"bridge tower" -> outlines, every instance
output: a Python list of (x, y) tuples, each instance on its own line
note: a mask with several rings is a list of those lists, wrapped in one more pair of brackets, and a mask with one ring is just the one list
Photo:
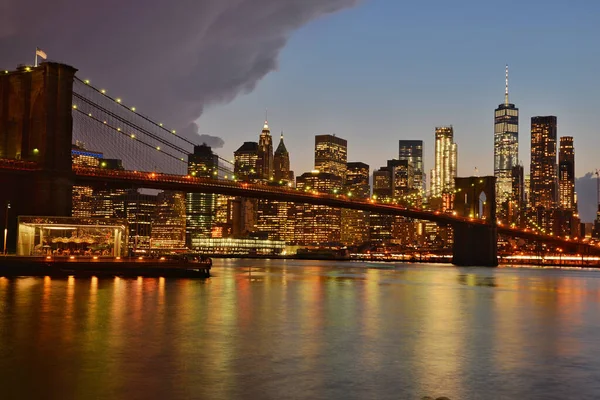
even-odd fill
[[(15, 71), (0, 73), (0, 159), (33, 161), (38, 165), (39, 170), (25, 175), (17, 172), (0, 174), (2, 185), (0, 192), (0, 216), (3, 221), (8, 210), (9, 223), (8, 248), (14, 250), (16, 239), (16, 215), (70, 216), (73, 179), (71, 165), (72, 121), (72, 94), (74, 77), (76, 69), (67, 65), (51, 62), (45, 62), (37, 67), (21, 66)], [(11, 208), (5, 206), (10, 202)]]
[(459, 266), (498, 266), (497, 248), (496, 206), (495, 189), (496, 178), (492, 176), (478, 177), (455, 178), (456, 195), (454, 201), (454, 211), (456, 215), (486, 222), (482, 224), (454, 224), (453, 264)]

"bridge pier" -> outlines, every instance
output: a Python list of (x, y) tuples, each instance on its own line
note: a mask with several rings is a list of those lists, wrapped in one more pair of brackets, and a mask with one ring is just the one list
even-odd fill
[(7, 246), (10, 252), (15, 250), (17, 219), (17, 215), (62, 216), (71, 216), (73, 176), (71, 161), (72, 121), (72, 93), (74, 77), (76, 69), (66, 65), (52, 62), (45, 62), (36, 67), (21, 67), (16, 71), (0, 74), (0, 159), (19, 161), (28, 161), (37, 166), (37, 170), (24, 171), (17, 168), (0, 174), (0, 216), (4, 217), (8, 230)]
[(496, 178), (492, 176), (477, 177), (476, 176), (455, 178), (454, 214), (479, 223), (454, 223), (453, 264), (459, 266), (487, 266), (494, 267), (498, 265), (497, 248), (496, 205), (495, 186)]
[(497, 229), (495, 226), (483, 225), (471, 225), (461, 224), (454, 226), (454, 234), (453, 253), (452, 264), (459, 266), (479, 266), (494, 267), (498, 265), (497, 248)]

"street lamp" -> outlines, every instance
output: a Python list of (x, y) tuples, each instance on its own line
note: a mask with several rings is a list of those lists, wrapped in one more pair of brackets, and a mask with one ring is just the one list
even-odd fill
[(8, 200), (6, 204), (5, 214), (5, 218), (4, 237), (4, 242), (3, 253), (6, 257), (7, 251), (7, 245), (8, 225), (8, 211), (11, 207), (10, 203)]

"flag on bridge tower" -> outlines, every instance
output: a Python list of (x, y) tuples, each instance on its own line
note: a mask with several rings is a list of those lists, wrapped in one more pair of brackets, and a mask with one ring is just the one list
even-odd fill
[(44, 51), (37, 47), (36, 46), (35, 61), (35, 67), (39, 66), (38, 65), (38, 56), (44, 59), (45, 60), (47, 59), (47, 55)]

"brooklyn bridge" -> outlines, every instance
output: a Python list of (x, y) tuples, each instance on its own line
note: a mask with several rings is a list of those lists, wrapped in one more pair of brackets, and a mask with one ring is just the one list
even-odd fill
[[(0, 215), (6, 226), (9, 248), (16, 248), (17, 215), (42, 216), (71, 216), (73, 185), (107, 188), (141, 188), (179, 191), (189, 193), (208, 193), (345, 208), (431, 221), (453, 228), (453, 264), (463, 266), (497, 266), (497, 242), (499, 234), (560, 247), (566, 252), (591, 254), (600, 252), (598, 247), (581, 240), (554, 236), (539, 231), (499, 225), (496, 220), (495, 177), (456, 177), (456, 195), (452, 213), (378, 202), (374, 199), (361, 200), (339, 193), (323, 193), (242, 182), (219, 175), (214, 178), (203, 178), (187, 175), (184, 157), (196, 143), (137, 111), (135, 107), (125, 106), (121, 100), (77, 77), (75, 68), (60, 63), (46, 62), (37, 67), (21, 67), (15, 71), (0, 72), (0, 203), (11, 205), (11, 210), (3, 206)], [(93, 148), (123, 159), (129, 170), (85, 167), (72, 164), (72, 144), (81, 140)], [(479, 199), (482, 192), (487, 200), (488, 207), (480, 209)]]

